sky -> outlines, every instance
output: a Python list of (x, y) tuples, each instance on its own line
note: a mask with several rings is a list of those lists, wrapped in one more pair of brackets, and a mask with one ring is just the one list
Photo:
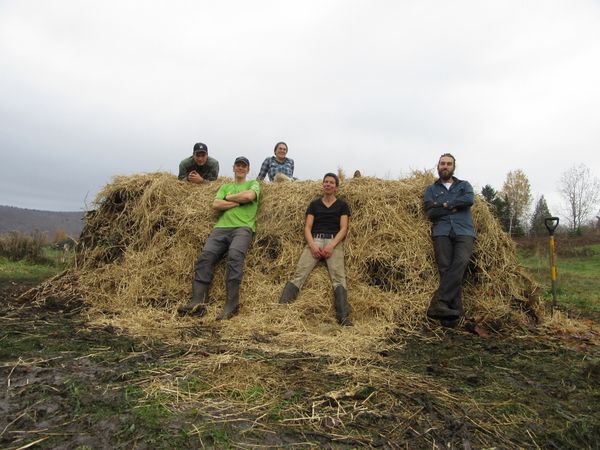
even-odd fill
[(440, 154), (451, 151), (457, 159), (457, 177), (469, 180), (478, 192), (487, 183), (499, 191), (509, 171), (520, 169), (528, 176), (534, 200), (544, 194), (552, 213), (560, 213), (559, 179), (564, 170), (582, 163), (600, 177), (600, 1), (505, 0), (501, 1), (272, 0), (170, 1), (0, 0), (0, 204), (36, 209), (73, 211), (91, 209), (97, 192), (115, 176), (160, 171), (176, 174), (179, 162), (191, 154), (194, 142), (207, 143), (210, 155), (220, 161), (222, 175), (230, 176), (233, 158), (242, 154), (250, 159), (252, 178), (278, 141), (286, 141), (299, 179), (320, 179), (324, 173), (342, 168), (349, 175), (357, 168), (365, 175), (393, 179), (409, 175), (412, 170), (434, 169)]

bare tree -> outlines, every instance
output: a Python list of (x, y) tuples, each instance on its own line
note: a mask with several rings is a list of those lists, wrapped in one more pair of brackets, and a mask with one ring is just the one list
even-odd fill
[[(521, 222), (530, 205), (532, 198), (530, 191), (530, 184), (528, 178), (522, 170), (518, 169), (508, 173), (503, 185), (502, 189), (508, 209), (509, 216), (508, 233), (512, 235), (516, 226), (521, 225)], [(523, 231), (525, 226), (520, 229)]]
[(582, 224), (589, 218), (595, 207), (600, 201), (600, 180), (592, 175), (588, 167), (583, 164), (572, 167), (564, 172), (561, 177), (559, 187), (559, 191), (564, 201), (564, 213), (568, 221), (572, 231), (576, 231), (580, 229)]

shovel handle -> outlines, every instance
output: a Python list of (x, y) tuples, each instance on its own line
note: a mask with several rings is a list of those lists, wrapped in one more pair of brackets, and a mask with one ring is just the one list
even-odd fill
[(559, 218), (557, 217), (549, 217), (544, 219), (544, 223), (550, 235), (552, 236), (559, 223)]

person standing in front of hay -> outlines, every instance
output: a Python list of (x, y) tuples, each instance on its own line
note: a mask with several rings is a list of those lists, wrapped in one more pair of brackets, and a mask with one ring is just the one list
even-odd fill
[(261, 166), (257, 179), (261, 181), (268, 175), (270, 181), (288, 181), (293, 180), (294, 168), (294, 161), (286, 156), (288, 152), (288, 148), (286, 142), (279, 142), (275, 145), (274, 152), (274, 156), (268, 157), (265, 159)]
[(471, 211), (474, 200), (474, 192), (470, 183), (459, 179), (454, 176), (456, 165), (454, 156), (446, 152), (439, 159), (437, 169), (439, 178), (424, 191), (424, 204), (425, 212), (432, 224), (431, 232), (433, 243), (436, 263), (439, 271), (440, 283), (431, 300), (427, 313), (429, 317), (439, 320), (446, 326), (452, 326), (456, 325), (464, 313), (462, 302), (462, 287), (464, 275), (473, 251), (474, 241), (476, 236)]
[(178, 308), (178, 313), (183, 316), (188, 315), (201, 316), (205, 314), (210, 284), (213, 277), (215, 266), (224, 253), (228, 252), (227, 263), (226, 288), (227, 296), (224, 308), (217, 316), (217, 320), (226, 320), (234, 316), (239, 311), (239, 290), (243, 275), (244, 259), (256, 229), (256, 217), (259, 203), (260, 189), (259, 183), (255, 180), (247, 181), (250, 165), (249, 160), (245, 157), (241, 156), (236, 158), (233, 166), (234, 176), (234, 183), (223, 184), (218, 190), (212, 207), (221, 213), (219, 218), (203, 247), (195, 266), (195, 274), (192, 286), (192, 296), (189, 303)]
[(295, 300), (306, 279), (317, 263), (325, 259), (334, 290), (334, 301), (337, 321), (344, 326), (351, 326), (350, 313), (350, 306), (347, 299), (347, 292), (344, 259), (344, 239), (348, 230), (350, 211), (348, 204), (342, 200), (335, 197), (339, 186), (339, 179), (334, 173), (326, 173), (323, 179), (323, 196), (312, 201), (309, 205), (306, 214), (304, 233), (306, 245), (299, 259), (293, 279), (286, 284), (279, 300), (283, 304), (290, 303)]
[(202, 143), (196, 143), (193, 147), (193, 153), (190, 157), (183, 159), (179, 165), (179, 172), (178, 179), (182, 181), (188, 181), (195, 184), (200, 184), (209, 181), (213, 181), (218, 178), (219, 170), (219, 164), (217, 160), (208, 156), (208, 149), (206, 145)]

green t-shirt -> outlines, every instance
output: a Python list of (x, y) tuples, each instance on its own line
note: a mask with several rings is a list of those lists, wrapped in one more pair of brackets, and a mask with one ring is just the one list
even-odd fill
[(260, 191), (260, 186), (256, 179), (239, 184), (233, 183), (228, 183), (221, 186), (218, 191), (215, 198), (223, 200), (226, 195), (235, 194), (252, 189), (256, 194), (256, 199), (251, 202), (243, 204), (227, 210), (222, 213), (214, 228), (229, 228), (246, 227), (251, 228), (254, 233), (256, 230), (256, 216), (258, 208)]

